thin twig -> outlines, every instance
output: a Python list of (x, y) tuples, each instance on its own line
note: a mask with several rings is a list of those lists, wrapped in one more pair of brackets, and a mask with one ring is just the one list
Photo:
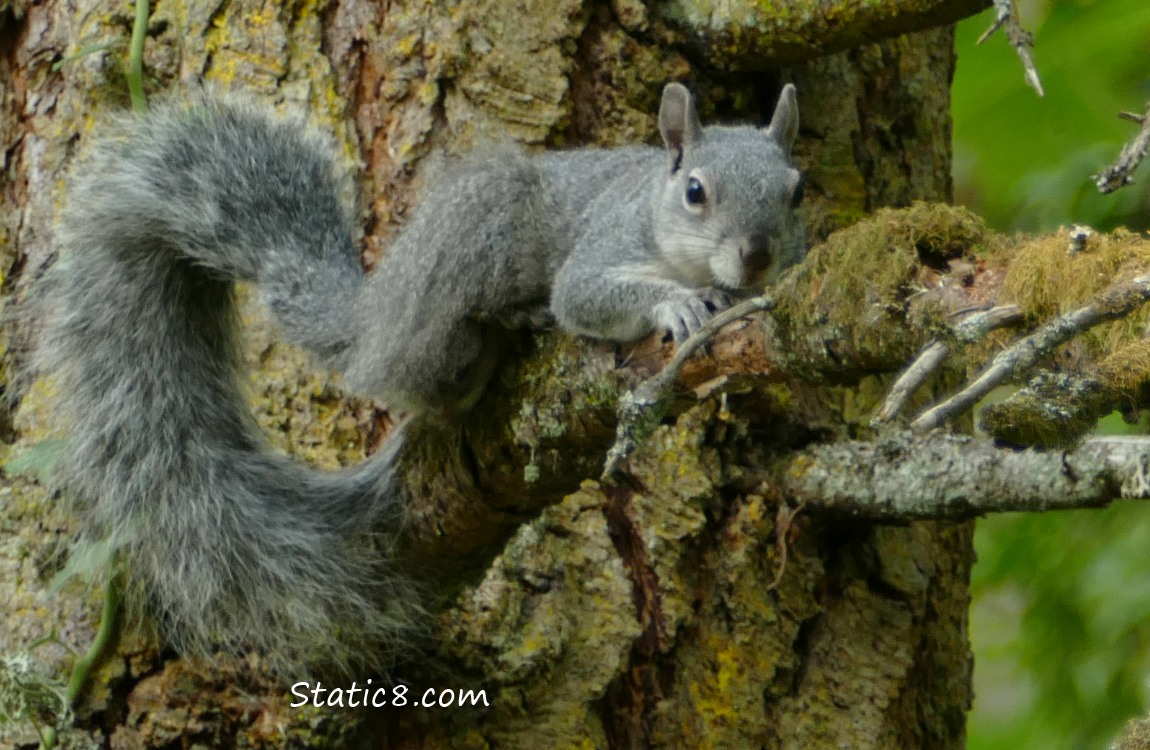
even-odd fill
[(928, 345), (894, 383), (882, 405), (870, 422), (871, 427), (878, 427), (897, 416), (911, 396), (926, 380), (940, 369), (950, 354), (950, 346), (946, 343), (936, 340)]
[(1140, 164), (1150, 149), (1150, 102), (1148, 102), (1146, 114), (1140, 115), (1126, 112), (1120, 113), (1120, 117), (1139, 123), (1141, 127), (1135, 137), (1124, 146), (1116, 162), (1095, 177), (1096, 186), (1101, 193), (1108, 194), (1133, 182), (1131, 175)]
[(1004, 25), (1011, 16), (1012, 12), (1012, 6), (1010, 0), (995, 0), (994, 4), (995, 10), (995, 17), (988, 29), (978, 38), (975, 45), (980, 46), (984, 43), (1000, 28)]
[(1026, 81), (1035, 91), (1039, 97), (1044, 97), (1044, 89), (1033, 58), (1033, 34), (1022, 29), (1020, 25), (1012, 18), (1007, 25), (1007, 32), (1008, 38), (1022, 62)]
[[(950, 353), (951, 344), (937, 339), (930, 343), (903, 374), (897, 379), (871, 423), (873, 428), (892, 420), (902, 409), (907, 401), (927, 379), (940, 369)], [(1023, 320), (1021, 309), (1016, 305), (1004, 305), (985, 310), (969, 316), (952, 328), (954, 339), (966, 343), (975, 343), (992, 330), (1017, 324)]]
[(913, 429), (921, 431), (930, 430), (968, 411), (994, 388), (1009, 378), (1019, 378), (1035, 364), (1040, 357), (1062, 344), (1098, 324), (1125, 316), (1150, 299), (1150, 276), (1143, 276), (1115, 285), (1100, 293), (1087, 305), (1067, 313), (1048, 323), (1034, 333), (1020, 340), (997, 356), (992, 363), (976, 380), (954, 396), (919, 416), (911, 425)]
[(996, 31), (1004, 26), (1009, 43), (1014, 47), (1023, 65), (1026, 81), (1040, 97), (1044, 96), (1044, 90), (1032, 56), (1033, 42), (1033, 34), (1022, 29), (1013, 0), (994, 0), (995, 18), (991, 25), (976, 42), (980, 46)]
[(616, 442), (608, 452), (602, 479), (608, 479), (651, 431), (640, 429), (640, 423), (649, 425), (661, 418), (661, 410), (655, 407), (664, 402), (684, 363), (720, 330), (730, 323), (752, 313), (769, 309), (774, 305), (770, 297), (763, 295), (743, 301), (714, 316), (683, 343), (669, 363), (656, 374), (641, 383), (632, 391), (623, 395), (619, 400)]
[(776, 574), (770, 584), (766, 587), (765, 591), (771, 591), (776, 590), (781, 582), (786, 569), (792, 530), (796, 528), (792, 523), (806, 505), (806, 500), (800, 502), (793, 508), (785, 503), (781, 503), (777, 511), (775, 531), (776, 537), (776, 548), (779, 560)]

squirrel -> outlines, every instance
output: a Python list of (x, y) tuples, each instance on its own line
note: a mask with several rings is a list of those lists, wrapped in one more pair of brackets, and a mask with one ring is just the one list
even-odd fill
[(53, 478), (76, 503), (87, 539), (103, 540), (126, 558), (136, 600), (152, 610), (164, 641), (184, 655), (262, 652), (273, 668), (348, 667), (368, 654), (394, 653), (419, 609), (418, 596), (366, 529), (399, 527), (403, 511), (395, 473), (403, 435), (395, 434), (365, 463), (337, 472), (319, 472), (270, 451), (244, 399), (234, 282), (253, 281), (288, 339), (314, 352), (322, 365), (343, 372), (347, 388), (414, 415), (458, 416), (473, 405), (490, 377), (507, 330), (552, 318), (564, 329), (600, 339), (626, 342), (663, 328), (681, 342), (730, 300), (728, 295), (772, 279), (806, 253), (797, 208), (803, 183), (789, 156), (799, 127), (795, 88), (786, 84), (767, 127), (701, 127), (690, 91), (673, 82), (664, 89), (657, 122), (666, 148), (637, 146), (528, 154), (515, 150), (466, 158), (431, 185), (374, 272), (362, 271), (353, 218), (344, 197), (354, 194), (331, 141), (295, 117), (283, 118), (234, 98), (201, 92), (116, 121), (74, 166), (55, 230), (56, 261), (32, 296), (44, 324), (31, 366), (58, 379), (55, 409), (69, 420), (70, 436)]

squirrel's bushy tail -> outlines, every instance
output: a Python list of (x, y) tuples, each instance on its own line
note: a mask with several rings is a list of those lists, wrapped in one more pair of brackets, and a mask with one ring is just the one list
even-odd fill
[(353, 646), (356, 660), (397, 637), (416, 604), (404, 583), (388, 573), (370, 527), (398, 514), (391, 484), (399, 439), (358, 467), (334, 473), (316, 472), (269, 451), (243, 395), (233, 280), (255, 280), (290, 336), (338, 366), (348, 345), (350, 313), (363, 280), (344, 203), (349, 191), (331, 160), (331, 146), (300, 123), (277, 121), (245, 106), (206, 98), (123, 121), (78, 165), (57, 227), (60, 256), (33, 299), (46, 324), (33, 364), (56, 379), (58, 412), (69, 421), (70, 438), (58, 471), (62, 486), (78, 502), (91, 538), (107, 539), (126, 556), (131, 581), (136, 581), (168, 642), (184, 653), (260, 650), (281, 668), (346, 661)]

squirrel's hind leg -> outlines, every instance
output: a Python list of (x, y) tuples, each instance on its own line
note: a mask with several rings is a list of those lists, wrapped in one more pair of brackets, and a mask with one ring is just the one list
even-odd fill
[[(444, 400), (439, 415), (453, 421), (456, 416), (470, 411), (484, 394), (498, 367), (510, 348), (513, 332), (502, 323), (494, 324), (475, 321), (466, 321), (457, 327), (448, 346), (447, 351), (459, 351), (470, 345), (475, 347), (470, 361), (456, 360), (455, 376), (442, 390)], [(523, 311), (521, 315), (529, 315), (528, 311)]]
[(371, 360), (358, 363), (371, 366), (372, 381), (377, 387), (364, 390), (379, 398), (389, 409), (427, 415), (448, 422), (455, 421), (479, 400), (508, 348), (513, 333), (501, 325), (469, 318), (438, 329), (426, 327), (402, 342), (403, 346), (385, 353), (375, 350)]

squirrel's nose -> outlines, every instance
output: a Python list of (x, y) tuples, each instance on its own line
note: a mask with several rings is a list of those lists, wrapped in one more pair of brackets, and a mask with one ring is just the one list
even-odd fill
[(744, 279), (748, 283), (752, 283), (764, 275), (771, 265), (772, 255), (769, 242), (755, 242), (750, 238), (743, 238), (738, 241), (737, 247)]
[(740, 260), (745, 261), (764, 256), (770, 256), (771, 243), (769, 237), (748, 235), (736, 239), (736, 245)]

